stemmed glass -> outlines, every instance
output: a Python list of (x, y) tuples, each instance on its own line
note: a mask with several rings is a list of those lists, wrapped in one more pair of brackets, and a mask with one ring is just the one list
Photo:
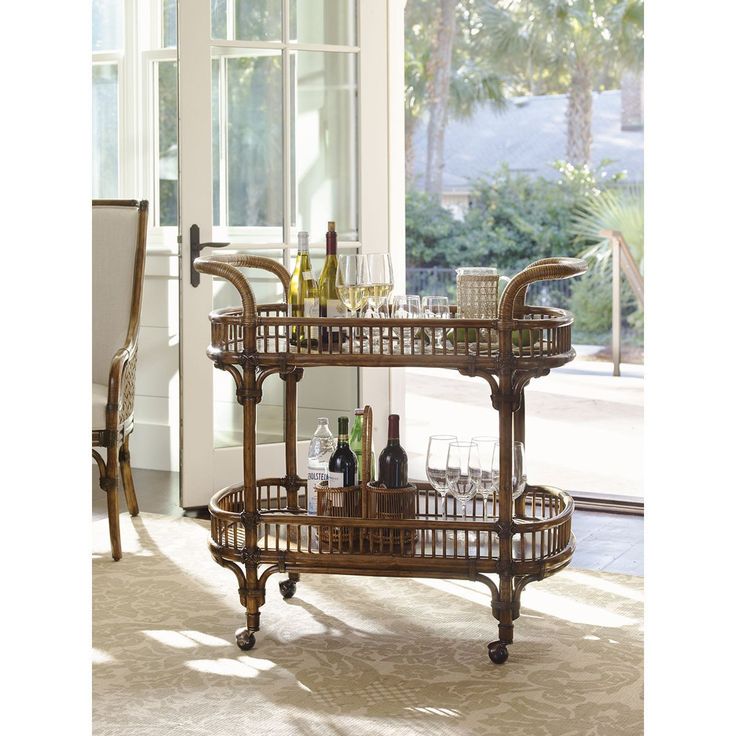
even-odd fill
[[(391, 307), (390, 298), (386, 296), (373, 298), (373, 304), (367, 307), (367, 316), (374, 319), (388, 319), (390, 316), (390, 311)], [(383, 342), (385, 338), (386, 329), (382, 327), (377, 329), (377, 336), (375, 328), (370, 328), (370, 331), (373, 336), (372, 342), (373, 344), (373, 351), (381, 353)]]
[(473, 497), (478, 489), (481, 477), (481, 469), (478, 444), (474, 442), (462, 442), (456, 441), (450, 443), (447, 456), (446, 473), (449, 490), (460, 503), (462, 512), (462, 520), (466, 521), (466, 502)]
[(393, 274), (390, 254), (386, 253), (371, 253), (365, 255), (366, 270), (364, 283), (369, 308), (375, 308), (380, 298), (389, 296), (393, 289)]
[(448, 491), (447, 476), (447, 463), (449, 444), (458, 440), (456, 435), (431, 435), (429, 439), (425, 468), (428, 480), (440, 496), (442, 509), (442, 519), (447, 520), (446, 497)]
[(483, 501), (483, 521), (487, 520), (488, 516), (487, 509), (489, 497), (496, 491), (497, 485), (497, 472), (494, 468), (493, 463), (495, 447), (498, 441), (497, 437), (483, 436), (475, 436), (470, 439), (478, 445), (481, 473), (479, 488)]
[[(420, 315), (420, 298), (416, 295), (395, 295), (392, 302), (393, 310), (393, 317), (399, 319), (417, 319)], [(414, 328), (395, 328), (399, 336), (403, 341), (403, 346), (406, 351), (411, 351), (414, 338)]]
[[(424, 296), (422, 299), (422, 312), (425, 318), (434, 319), (449, 319), (450, 315), (449, 298), (444, 296)], [(444, 348), (443, 331), (437, 328), (428, 328), (427, 331), (432, 333), (434, 345), (438, 348)]]
[(366, 262), (364, 254), (343, 254), (338, 256), (338, 266), (335, 284), (338, 295), (341, 301), (351, 314), (353, 318), (356, 312), (364, 306), (366, 298), (365, 288), (366, 280)]
[[(526, 483), (527, 479), (525, 467), (525, 456), (523, 443), (519, 441), (514, 441), (512, 448), (512, 499), (515, 500), (522, 495), (526, 487)], [(500, 492), (500, 441), (496, 441), (494, 445), (492, 465), (492, 471), (494, 478), (494, 491)]]

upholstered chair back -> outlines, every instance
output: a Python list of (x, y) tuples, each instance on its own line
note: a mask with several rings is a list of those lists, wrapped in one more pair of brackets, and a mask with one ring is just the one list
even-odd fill
[[(116, 352), (128, 342), (128, 337), (136, 335), (140, 316), (140, 291), (142, 284), (142, 274), (143, 254), (140, 250), (141, 237), (140, 228), (141, 218), (138, 206), (126, 206), (95, 202), (92, 209), (93, 321), (93, 383), (107, 385), (112, 359)], [(132, 307), (134, 303), (138, 306), (137, 313), (132, 315)]]

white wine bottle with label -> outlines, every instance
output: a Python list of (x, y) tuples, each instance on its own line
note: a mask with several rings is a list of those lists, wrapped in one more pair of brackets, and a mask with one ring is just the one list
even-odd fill
[[(309, 252), (308, 239), (308, 233), (301, 230), (298, 234), (298, 249), (295, 266), (290, 281), (288, 299), (290, 316), (297, 317), (319, 317), (319, 301), (318, 284), (313, 275)], [(305, 343), (310, 340), (318, 340), (317, 328), (305, 328), (293, 326), (291, 330), (290, 338), (291, 344)]]

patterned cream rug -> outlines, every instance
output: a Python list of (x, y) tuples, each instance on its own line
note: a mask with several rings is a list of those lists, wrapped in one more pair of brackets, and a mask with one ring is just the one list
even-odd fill
[(106, 520), (94, 523), (93, 598), (93, 715), (95, 736), (411, 736), (501, 735), (508, 736), (633, 736), (643, 731), (643, 579), (634, 577), (570, 570), (526, 588), (508, 663), (498, 667), (489, 661), (485, 644), (497, 636), (486, 586), (462, 582), (345, 576), (303, 576), (294, 599), (283, 601), (278, 591), (279, 574), (270, 579), (255, 649), (244, 653), (234, 645), (233, 631), (245, 622), (233, 573), (213, 563), (206, 546), (209, 528), (205, 522), (147, 514), (134, 519), (121, 515), (124, 556), (117, 564), (110, 559)]

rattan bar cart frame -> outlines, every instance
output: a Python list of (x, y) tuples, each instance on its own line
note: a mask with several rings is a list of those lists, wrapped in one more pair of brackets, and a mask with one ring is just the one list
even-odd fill
[[(275, 573), (289, 574), (279, 585), (283, 598), (293, 597), (301, 573), (469, 579), (486, 584), (491, 592), (491, 611), (498, 623), (498, 639), (487, 645), (492, 662), (506, 662), (524, 586), (558, 572), (570, 562), (575, 545), (572, 529), (573, 499), (565, 492), (548, 486), (528, 485), (520, 499), (512, 498), (512, 441), (525, 439), (524, 389), (530, 380), (572, 360), (576, 354), (571, 343), (572, 313), (562, 309), (526, 305), (526, 291), (533, 282), (569, 278), (586, 272), (586, 261), (572, 258), (546, 258), (528, 266), (511, 280), (500, 299), (498, 319), (337, 319), (288, 316), (287, 302), (258, 305), (242, 268), (262, 269), (275, 274), (288, 294), (289, 273), (275, 261), (251, 255), (224, 255), (196, 259), (197, 271), (229, 280), (240, 293), (241, 306), (212, 311), (209, 359), (234, 378), (237, 399), (243, 408), (243, 483), (218, 491), (210, 501), (211, 528), (210, 551), (215, 561), (235, 573), (241, 602), (246, 610), (246, 626), (236, 631), (236, 642), (244, 651), (254, 647), (268, 578)], [(448, 508), (446, 520), (441, 517), (438, 495), (429, 484), (416, 483), (414, 519), (369, 519), (363, 484), (362, 517), (309, 516), (301, 504), (307, 482), (297, 475), (297, 384), (309, 366), (423, 366), (453, 369), (464, 375), (483, 377), (490, 385), (491, 403), (498, 413), (498, 434), (501, 447), (499, 489), (486, 520), (474, 509), (465, 521), (460, 519), (457, 508)], [(265, 378), (276, 373), (285, 381), (285, 477), (258, 479), (256, 472), (256, 412)], [(407, 340), (381, 339), (404, 330), (417, 338)], [(294, 335), (323, 335), (321, 340), (289, 339)], [(370, 441), (370, 412), (364, 433)]]

